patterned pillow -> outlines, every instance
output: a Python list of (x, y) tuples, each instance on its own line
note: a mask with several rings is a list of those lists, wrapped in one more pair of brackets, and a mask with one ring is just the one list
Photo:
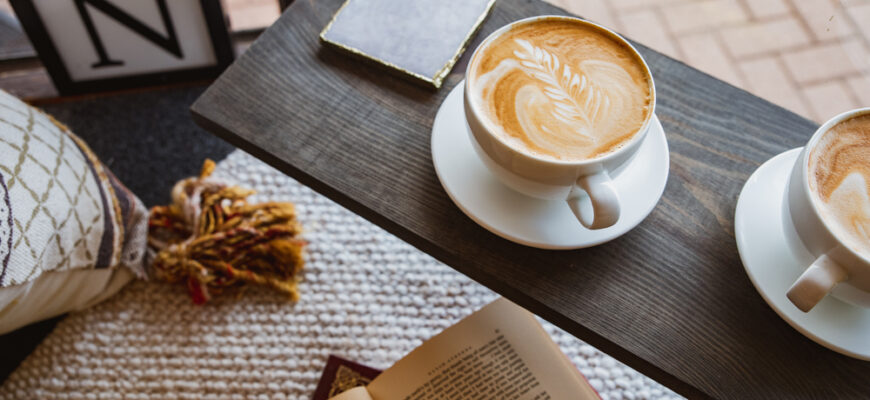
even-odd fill
[(145, 250), (147, 231), (147, 211), (141, 202), (104, 167), (83, 141), (51, 117), (31, 107), (5, 92), (0, 91), (0, 334), (32, 322), (88, 306), (113, 294), (135, 275), (144, 277), (143, 257)]

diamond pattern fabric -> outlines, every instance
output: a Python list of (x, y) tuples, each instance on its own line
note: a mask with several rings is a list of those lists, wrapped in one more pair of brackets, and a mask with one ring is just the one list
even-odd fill
[(123, 186), (113, 183), (113, 179), (83, 142), (49, 116), (27, 105), (7, 93), (0, 91), (0, 183), (0, 263), (0, 288), (18, 285), (32, 281), (45, 272), (116, 266), (120, 262), (125, 229), (126, 216), (120, 210), (116, 189), (120, 190), (122, 196), (132, 196)]

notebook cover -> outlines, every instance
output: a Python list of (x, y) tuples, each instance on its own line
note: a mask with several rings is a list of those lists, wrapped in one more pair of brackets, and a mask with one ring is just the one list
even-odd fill
[(491, 9), (496, 0), (347, 0), (319, 36), (323, 42), (362, 57), (438, 88), (457, 61)]
[(367, 385), (382, 372), (381, 371), (334, 355), (330, 355), (314, 394), (312, 400), (326, 400), (354, 387)]

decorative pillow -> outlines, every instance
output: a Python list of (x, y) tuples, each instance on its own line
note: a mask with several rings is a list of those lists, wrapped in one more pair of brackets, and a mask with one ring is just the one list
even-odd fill
[(84, 142), (51, 117), (31, 107), (5, 92), (0, 91), (0, 333), (4, 333), (35, 321), (89, 306), (115, 293), (135, 275), (144, 277), (144, 257), (146, 244), (148, 211), (141, 202), (104, 167)]

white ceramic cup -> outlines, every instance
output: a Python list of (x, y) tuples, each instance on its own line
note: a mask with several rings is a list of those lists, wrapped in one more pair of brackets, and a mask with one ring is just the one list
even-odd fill
[(812, 136), (795, 162), (785, 193), (784, 206), (784, 223), (791, 222), (805, 248), (816, 258), (807, 268), (787, 292), (787, 296), (792, 303), (804, 312), (808, 312), (838, 284), (849, 285), (861, 291), (870, 292), (870, 260), (848, 247), (834, 233), (830, 227), (834, 222), (828, 222), (822, 216), (818, 199), (811, 191), (808, 178), (809, 164), (809, 156), (821, 137), (836, 124), (859, 115), (870, 114), (870, 108), (863, 108), (842, 113), (823, 124)]
[[(468, 130), (476, 152), (487, 167), (499, 180), (512, 189), (532, 197), (550, 200), (565, 200), (582, 225), (590, 229), (600, 229), (614, 225), (620, 217), (620, 199), (614, 188), (611, 175), (627, 162), (638, 150), (649, 129), (655, 107), (655, 88), (649, 68), (644, 60), (630, 43), (614, 32), (601, 26), (578, 18), (559, 16), (537, 16), (516, 21), (501, 28), (489, 35), (476, 49), (467, 67), (464, 96), (464, 106)], [(508, 145), (488, 128), (484, 118), (471, 98), (472, 89), (469, 77), (477, 55), (495, 39), (517, 25), (532, 24), (544, 19), (555, 19), (568, 20), (598, 28), (601, 32), (624, 44), (635, 53), (650, 82), (650, 112), (638, 132), (618, 149), (599, 157), (580, 161), (564, 161), (548, 159), (527, 154)]]

